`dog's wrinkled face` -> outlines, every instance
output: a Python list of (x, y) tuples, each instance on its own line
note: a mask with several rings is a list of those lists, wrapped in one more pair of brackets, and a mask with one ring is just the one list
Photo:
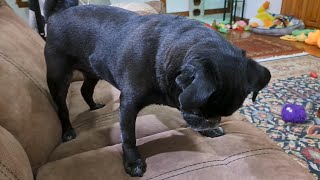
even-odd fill
[(222, 116), (227, 116), (231, 115), (240, 108), (248, 94), (253, 93), (253, 102), (260, 91), (269, 83), (271, 76), (269, 70), (254, 61), (243, 56), (235, 57), (218, 53), (204, 51), (202, 52), (198, 52), (194, 55), (188, 55), (189, 61), (182, 68), (181, 72), (176, 78), (176, 83), (182, 91), (178, 98), (180, 105), (180, 110), (184, 118), (190, 127), (197, 131), (202, 131), (216, 128), (220, 122)]

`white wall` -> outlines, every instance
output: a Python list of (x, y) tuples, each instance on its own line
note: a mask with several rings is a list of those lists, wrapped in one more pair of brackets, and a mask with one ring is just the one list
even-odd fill
[[(247, 0), (246, 3), (244, 13), (244, 17), (249, 19), (250, 18), (254, 17), (257, 13), (258, 8), (266, 1), (264, 0)], [(268, 12), (278, 14), (280, 14), (281, 10), (282, 0), (269, 0), (270, 2), (270, 6), (268, 10)], [(248, 3), (249, 2), (251, 3)]]
[(110, 0), (111, 4), (120, 3), (125, 3), (128, 2), (126, 3), (135, 2), (142, 2), (151, 1), (149, 0)]
[[(180, 12), (184, 12), (189, 11), (189, 0), (167, 0), (167, 12), (169, 13)], [(205, 0), (205, 9), (216, 9), (223, 8), (224, 6), (224, 0)]]
[[(167, 0), (167, 11), (168, 13), (189, 11), (189, 0)], [(250, 18), (255, 16), (259, 7), (266, 1), (264, 0), (246, 0), (246, 3), (244, 13), (244, 17), (246, 18)], [(205, 9), (219, 9), (224, 7), (224, 0), (205, 0)], [(270, 7), (268, 11), (268, 12), (275, 13), (280, 13), (281, 9), (282, 0), (269, 0), (270, 2)], [(241, 12), (242, 5), (239, 3), (238, 9), (237, 12)]]
[(15, 1), (16, 0), (6, 0), (6, 1), (11, 8), (12, 8), (15, 13), (28, 23), (29, 9), (30, 8), (19, 8)]
[(166, 3), (166, 9), (167, 13), (182, 12), (189, 11), (189, 9), (188, 0), (167, 0)]
[(224, 0), (206, 0), (205, 3), (205, 9), (219, 9), (224, 7)]

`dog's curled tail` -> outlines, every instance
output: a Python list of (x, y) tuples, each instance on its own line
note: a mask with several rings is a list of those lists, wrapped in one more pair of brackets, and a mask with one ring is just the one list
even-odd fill
[(76, 6), (79, 4), (79, 0), (46, 0), (44, 6), (44, 12), (45, 20), (47, 21), (49, 17), (55, 13), (62, 11), (71, 7)]

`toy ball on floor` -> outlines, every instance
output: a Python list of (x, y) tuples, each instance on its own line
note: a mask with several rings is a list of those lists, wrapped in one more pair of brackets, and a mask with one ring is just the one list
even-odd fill
[(281, 113), (282, 119), (287, 122), (298, 123), (303, 123), (307, 118), (306, 112), (304, 107), (299, 105), (293, 104), (287, 104), (283, 106)]

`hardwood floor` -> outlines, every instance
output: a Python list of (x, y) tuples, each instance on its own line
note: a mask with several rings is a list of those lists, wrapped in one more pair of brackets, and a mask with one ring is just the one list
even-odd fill
[[(253, 33), (248, 31), (231, 31), (228, 33), (222, 35), (225, 37), (230, 41), (232, 42), (234, 40), (244, 38), (250, 38), (257, 37), (265, 39), (272, 41), (281, 41), (283, 42), (285, 40), (282, 40), (278, 37), (262, 35)], [(285, 42), (290, 44), (294, 46), (299, 49), (303, 50), (303, 51), (308, 53), (311, 55), (318, 57), (320, 57), (320, 48), (317, 46), (312, 46), (302, 42), (298, 42), (286, 41)]]

